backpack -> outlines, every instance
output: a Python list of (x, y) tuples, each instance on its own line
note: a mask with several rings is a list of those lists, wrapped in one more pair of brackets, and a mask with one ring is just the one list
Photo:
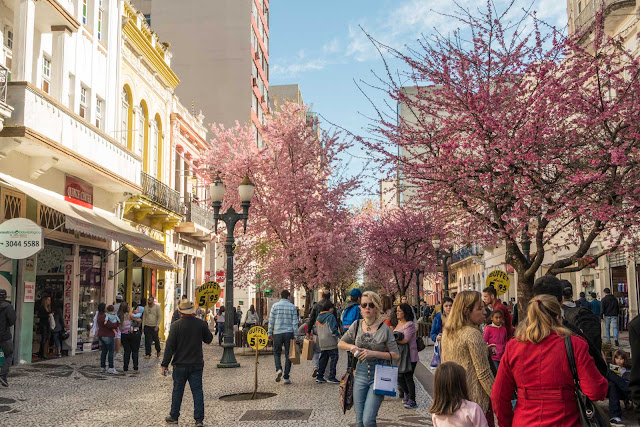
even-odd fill
[(334, 336), (330, 328), (328, 323), (321, 323), (316, 320), (316, 328), (318, 339), (318, 345), (321, 351), (325, 350), (329, 350), (336, 349), (338, 342), (338, 337)]
[(563, 308), (564, 312), (564, 317), (570, 324), (574, 325), (582, 331), (585, 336), (594, 344), (600, 353), (602, 346), (601, 329), (601, 325), (599, 317), (587, 309), (578, 305), (575, 307), (568, 307), (564, 304)]
[(343, 311), (342, 316), (342, 326), (344, 330), (348, 330), (351, 325), (360, 318), (360, 313), (358, 304), (352, 304)]

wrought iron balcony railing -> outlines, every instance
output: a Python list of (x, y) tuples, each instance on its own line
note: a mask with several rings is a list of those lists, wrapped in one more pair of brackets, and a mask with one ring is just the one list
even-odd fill
[(457, 262), (469, 257), (474, 256), (479, 256), (483, 253), (481, 248), (477, 244), (473, 244), (469, 247), (463, 247), (459, 249), (453, 254), (451, 263)]
[(143, 190), (143, 195), (163, 207), (171, 211), (179, 214), (183, 214), (184, 210), (183, 206), (180, 202), (180, 197), (179, 193), (145, 172), (141, 172), (141, 182)]
[(213, 212), (207, 209), (200, 206), (193, 201), (189, 201), (186, 205), (187, 209), (186, 222), (192, 222), (201, 226), (207, 229), (213, 229), (214, 225)]

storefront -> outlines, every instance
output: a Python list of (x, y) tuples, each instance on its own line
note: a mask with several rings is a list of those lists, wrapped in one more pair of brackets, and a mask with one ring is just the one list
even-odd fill
[(618, 251), (608, 256), (610, 271), (610, 286), (612, 295), (617, 299), (620, 307), (620, 313), (618, 321), (618, 326), (619, 330), (628, 330), (629, 314), (629, 294), (628, 273), (626, 263), (626, 257), (625, 253), (621, 251)]

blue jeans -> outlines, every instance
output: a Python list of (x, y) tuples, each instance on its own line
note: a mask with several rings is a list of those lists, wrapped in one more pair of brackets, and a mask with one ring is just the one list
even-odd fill
[(282, 368), (281, 355), (282, 351), (282, 347), (284, 344), (285, 354), (285, 358), (284, 379), (289, 379), (289, 375), (291, 367), (291, 362), (289, 359), (290, 344), (290, 340), (294, 338), (293, 331), (288, 333), (276, 334), (273, 335), (273, 351), (276, 371), (281, 370)]
[(621, 418), (622, 412), (620, 400), (625, 400), (630, 398), (629, 383), (628, 381), (622, 378), (615, 373), (609, 370), (606, 376), (608, 383), (609, 411), (609, 416)]
[[(320, 364), (319, 363), (321, 352), (319, 351), (315, 351), (315, 346), (314, 348), (314, 352), (312, 358), (312, 360), (316, 369), (319, 369)], [(314, 337), (314, 339), (317, 339), (317, 337)]]
[(217, 322), (218, 338), (219, 345), (222, 345), (224, 334), (224, 323), (222, 322)]
[(356, 427), (377, 427), (376, 419), (378, 411), (385, 396), (374, 394), (373, 386), (375, 373), (375, 366), (381, 361), (374, 360), (366, 362), (358, 362), (354, 376), (353, 398), (354, 402), (354, 407), (356, 418)]
[(204, 419), (204, 403), (202, 379), (203, 375), (203, 366), (197, 365), (175, 365), (173, 368), (173, 387), (171, 408), (170, 415), (173, 419), (178, 419), (180, 415), (180, 409), (187, 380), (191, 388), (194, 404), (194, 418), (196, 421)]
[(106, 358), (108, 352), (108, 358), (109, 368), (114, 368), (114, 360), (115, 338), (113, 337), (99, 337), (99, 341), (101, 342), (101, 349), (100, 364), (101, 368), (106, 368)]
[(618, 317), (616, 316), (604, 316), (606, 335), (606, 341), (610, 343), (610, 324), (613, 324), (613, 331), (614, 339), (618, 341)]
[(329, 372), (328, 379), (336, 379), (336, 369), (339, 356), (337, 347), (336, 349), (326, 350), (321, 351), (321, 355), (319, 361), (319, 367), (317, 375), (317, 378), (322, 379), (324, 378), (324, 374), (329, 360), (330, 358), (331, 360), (329, 367)]

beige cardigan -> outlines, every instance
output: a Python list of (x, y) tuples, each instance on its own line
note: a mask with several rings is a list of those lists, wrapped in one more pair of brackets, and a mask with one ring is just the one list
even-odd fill
[(466, 376), (470, 400), (478, 404), (482, 409), (486, 413), (490, 406), (491, 398), (491, 389), (494, 382), (494, 377), (489, 364), (487, 344), (484, 342), (482, 332), (477, 328), (469, 326), (465, 326), (452, 337), (444, 329), (441, 344), (441, 362), (454, 362), (462, 366), (466, 372)]

